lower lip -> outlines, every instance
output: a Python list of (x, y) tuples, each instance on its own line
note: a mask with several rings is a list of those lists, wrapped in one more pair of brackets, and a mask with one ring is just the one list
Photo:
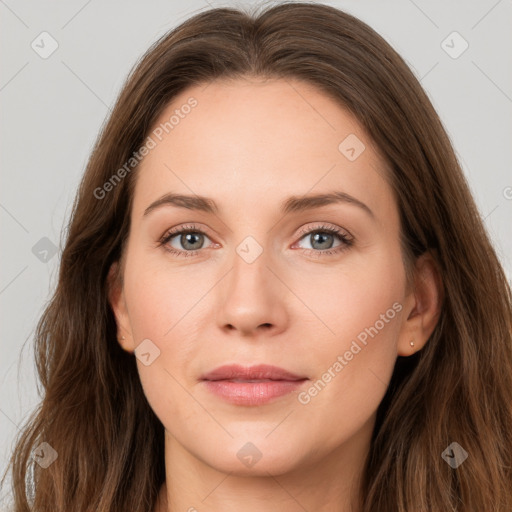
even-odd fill
[(267, 403), (275, 398), (286, 395), (300, 388), (307, 379), (292, 381), (281, 380), (253, 382), (240, 382), (229, 380), (204, 381), (208, 390), (213, 393), (231, 403), (242, 405), (259, 405)]

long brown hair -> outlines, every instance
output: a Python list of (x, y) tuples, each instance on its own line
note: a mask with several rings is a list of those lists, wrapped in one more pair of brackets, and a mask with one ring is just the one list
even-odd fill
[[(107, 298), (107, 275), (112, 263), (120, 259), (126, 241), (137, 166), (126, 168), (121, 180), (111, 178), (140, 148), (160, 113), (176, 95), (188, 87), (217, 79), (249, 76), (304, 80), (338, 101), (358, 119), (388, 162), (400, 213), (402, 250), (407, 266), (428, 249), (434, 256), (443, 282), (444, 300), (440, 319), (426, 346), (411, 358), (399, 357), (385, 398), (380, 405), (361, 489), (361, 512), (510, 512), (512, 508), (512, 326), (511, 290), (480, 217), (448, 137), (430, 101), (403, 59), (373, 29), (354, 17), (327, 5), (282, 2), (255, 15), (231, 8), (216, 8), (196, 15), (157, 41), (132, 71), (95, 146), (76, 197), (61, 261), (58, 285), (36, 328), (35, 351), (38, 374), (45, 392), (41, 404), (24, 426), (11, 460), (15, 512), (152, 511), (160, 487), (165, 480), (163, 427), (147, 403), (137, 372), (135, 358), (121, 349), (117, 341), (115, 320)], [(33, 462), (32, 452), (42, 442), (47, 442), (59, 456), (46, 470)], [(455, 470), (440, 455), (454, 441), (467, 451), (469, 457)]]

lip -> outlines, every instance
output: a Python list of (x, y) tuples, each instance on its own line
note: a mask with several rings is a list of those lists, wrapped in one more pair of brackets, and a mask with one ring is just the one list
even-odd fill
[(310, 380), (306, 377), (298, 375), (278, 367), (262, 364), (249, 367), (238, 365), (227, 365), (221, 366), (203, 375), (201, 379), (208, 391), (231, 403), (239, 405), (262, 405), (296, 390), (303, 385), (305, 381)]

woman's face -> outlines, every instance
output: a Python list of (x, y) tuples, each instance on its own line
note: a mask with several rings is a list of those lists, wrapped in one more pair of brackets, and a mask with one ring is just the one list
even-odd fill
[[(167, 449), (185, 453), (218, 470), (246, 474), (280, 474), (331, 456), (360, 457), (360, 447), (369, 443), (377, 408), (385, 393), (397, 355), (406, 355), (410, 339), (404, 331), (408, 297), (399, 241), (399, 219), (396, 201), (386, 179), (385, 165), (356, 119), (318, 89), (299, 81), (245, 79), (190, 88), (175, 98), (152, 129), (150, 148), (138, 171), (123, 271), (124, 285), (112, 301), (124, 349), (135, 350), (141, 381), (148, 401), (167, 431)], [(265, 370), (249, 372), (255, 365), (270, 365), (284, 370), (273, 373)], [(213, 370), (226, 365), (239, 366), (212, 374)], [(183, 227), (189, 234), (172, 234)], [(173, 201), (170, 195), (188, 196)]]

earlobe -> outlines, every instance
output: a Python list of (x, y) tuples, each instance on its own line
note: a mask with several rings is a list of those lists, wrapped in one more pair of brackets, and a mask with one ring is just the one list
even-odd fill
[(422, 349), (432, 334), (439, 319), (443, 297), (443, 288), (441, 275), (435, 260), (430, 252), (426, 252), (417, 259), (415, 265), (415, 276), (413, 289), (407, 298), (404, 310), (404, 319), (398, 341), (397, 351), (399, 356), (409, 356)]
[(133, 340), (126, 304), (124, 297), (123, 288), (119, 272), (119, 262), (114, 262), (109, 270), (107, 280), (108, 300), (115, 317), (117, 328), (117, 338), (120, 345), (124, 350), (131, 353), (134, 351)]

